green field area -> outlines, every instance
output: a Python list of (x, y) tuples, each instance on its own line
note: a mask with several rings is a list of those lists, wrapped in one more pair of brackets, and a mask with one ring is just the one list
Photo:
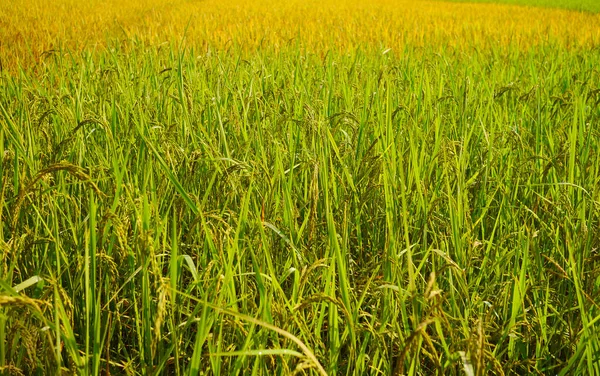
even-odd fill
[[(597, 373), (600, 347), (593, 324), (598, 319), (599, 263), (599, 95), (598, 56), (539, 51), (519, 56), (439, 57), (433, 52), (408, 50), (399, 56), (375, 54), (331, 55), (323, 59), (293, 51), (253, 55), (242, 61), (234, 55), (204, 56), (191, 52), (176, 57), (170, 51), (114, 52), (74, 64), (58, 58), (36, 76), (5, 77), (0, 94), (3, 212), (2, 235), (18, 234), (2, 257), (3, 270), (19, 281), (40, 274), (46, 279), (27, 288), (29, 298), (42, 300), (55, 296), (60, 304), (2, 317), (23, 327), (64, 327), (62, 350), (56, 354), (41, 332), (2, 332), (3, 358), (23, 369), (65, 367), (81, 371), (88, 353), (91, 371), (125, 372), (133, 364), (146, 370), (175, 372), (207, 370), (212, 374), (287, 373), (316, 356), (330, 374), (366, 374), (374, 367), (387, 375), (406, 372), (456, 374), (475, 366), (479, 373)], [(316, 354), (273, 350), (270, 357), (256, 357), (258, 349), (294, 349), (299, 340)], [(38, 353), (18, 351), (21, 341), (30, 341)], [(15, 299), (17, 290), (2, 286)]]
[(542, 7), (559, 8), (596, 13), (600, 12), (600, 1), (594, 0), (446, 0), (449, 1), (479, 3), (497, 3), (514, 5), (533, 6)]
[[(157, 12), (159, 2), (139, 19), (137, 7), (104, 42), (92, 30), (113, 12), (101, 2), (72, 14), (96, 9), (87, 21), (62, 28), (69, 37), (91, 30), (86, 42), (24, 53), (36, 35), (47, 44), (62, 36), (38, 29), (13, 33), (22, 50), (0, 50), (0, 375), (470, 375), (600, 375), (600, 43), (593, 28), (567, 35), (569, 21), (597, 17), (575, 12), (457, 4), (424, 2), (385, 18), (394, 0), (385, 0), (372, 8), (361, 1), (338, 12), (335, 1), (316, 14), (309, 8), (273, 9), (285, 16), (261, 19), (256, 15), (271, 12), (270, 0), (255, 9), (244, 3), (230, 9), (230, 19), (243, 18), (240, 25), (221, 22), (224, 10), (180, 1), (176, 13)], [(286, 36), (289, 14), (308, 20), (296, 39), (275, 37), (253, 49), (230, 40), (231, 29), (250, 42), (263, 32)], [(505, 21), (502, 11), (517, 14), (525, 21), (537, 11), (555, 18), (524, 25)], [(131, 31), (139, 20), (155, 35), (146, 38)], [(188, 26), (180, 34), (172, 22), (183, 15)], [(0, 4), (0, 25), (15, 22)], [(22, 7), (44, 26), (43, 13)], [(397, 30), (384, 28), (393, 21), (398, 29), (408, 23), (403, 39)], [(341, 49), (346, 29), (361, 37), (345, 39)], [(479, 16), (478, 9), (488, 9), (487, 19)]]

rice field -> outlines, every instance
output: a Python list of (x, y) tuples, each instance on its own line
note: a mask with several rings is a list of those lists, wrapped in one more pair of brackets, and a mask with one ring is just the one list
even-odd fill
[(600, 14), (562, 9), (501, 4), (397, 0), (241, 1), (150, 0), (143, 1), (6, 0), (0, 4), (0, 373), (7, 375), (414, 375), (600, 375), (600, 61)]
[[(472, 0), (469, 2), (478, 3), (476, 2), (491, 3), (497, 3), (527, 6), (558, 8), (566, 9), (583, 12), (590, 12), (595, 13), (600, 12), (600, 3), (594, 0)], [(466, 0), (450, 0), (453, 1), (468, 1)]]

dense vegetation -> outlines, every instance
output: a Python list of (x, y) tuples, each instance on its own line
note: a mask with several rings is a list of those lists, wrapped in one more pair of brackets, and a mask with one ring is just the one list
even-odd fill
[[(31, 60), (8, 60), (20, 54), (2, 53), (5, 69), (0, 75), (0, 371), (6, 374), (312, 374), (383, 375), (600, 374), (600, 342), (598, 336), (600, 277), (600, 71), (594, 30), (581, 30), (582, 39), (550, 33), (524, 47), (525, 33), (508, 36), (508, 43), (490, 44), (484, 28), (478, 40), (443, 43), (443, 34), (424, 46), (418, 33), (392, 49), (366, 40), (354, 48), (296, 42), (250, 48), (236, 43), (199, 45), (191, 39), (158, 44), (147, 38), (109, 39), (97, 50), (54, 49)], [(451, 35), (462, 35), (474, 21), (470, 18)], [(315, 38), (316, 23), (305, 33)]]
[(595, 13), (600, 12), (600, 2), (593, 0), (450, 0), (453, 1), (464, 1), (476, 3), (478, 2), (491, 3), (499, 3), (517, 5), (542, 7), (561, 8), (578, 11), (591, 12)]

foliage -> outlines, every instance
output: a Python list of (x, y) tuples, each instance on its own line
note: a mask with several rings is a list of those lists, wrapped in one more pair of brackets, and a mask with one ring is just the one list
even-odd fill
[[(75, 30), (77, 11), (104, 9), (89, 16), (99, 24), (112, 13), (99, 3), (75, 4), (56, 13), (65, 28), (56, 35), (26, 28), (42, 45), (56, 37), (65, 45), (42, 56), (31, 46), (2, 52), (6, 70), (0, 74), (0, 370), (7, 374), (348, 374), (465, 374), (599, 374), (600, 217), (600, 76), (594, 24), (564, 33), (562, 18), (597, 20), (590, 14), (449, 3), (436, 12), (428, 1), (410, 8), (421, 12), (399, 20), (390, 0), (378, 6), (341, 3), (341, 14), (331, 19), (306, 17), (309, 6), (281, 4), (258, 20), (268, 2), (241, 6), (177, 2), (165, 12), (139, 14), (139, 4), (122, 4), (132, 17), (126, 41), (107, 35), (101, 48), (91, 49), (99, 35)], [(515, 22), (504, 34), (494, 28), (508, 25), (493, 10), (519, 11), (515, 18), (544, 13), (527, 27)], [(208, 8), (187, 24), (171, 24), (189, 9)], [(282, 23), (291, 13), (300, 27), (292, 32)], [(315, 14), (332, 14), (333, 4), (326, 3)], [(351, 36), (336, 29), (344, 17)], [(287, 32), (298, 33), (296, 39), (283, 44)], [(80, 52), (70, 43), (87, 39)], [(480, 15), (460, 13), (469, 9), (482, 9)], [(206, 25), (223, 25), (222, 35)], [(47, 22), (41, 7), (36, 22)], [(411, 33), (398, 38), (397, 28)], [(236, 25), (227, 22), (245, 14)]]

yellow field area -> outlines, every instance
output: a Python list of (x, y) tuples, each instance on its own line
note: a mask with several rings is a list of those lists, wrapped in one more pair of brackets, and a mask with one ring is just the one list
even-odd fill
[(461, 46), (480, 48), (511, 45), (524, 48), (548, 42), (569, 48), (598, 46), (600, 38), (600, 15), (560, 10), (487, 4), (447, 3), (432, 1), (396, 0), (310, 0), (306, 1), (254, 0), (210, 1), (172, 0), (126, 1), (122, 0), (92, 1), (68, 0), (3, 0), (0, 5), (0, 57), (5, 66), (39, 59), (43, 53), (61, 46), (75, 51), (104, 46), (107, 40), (139, 40), (151, 43), (180, 40), (186, 31), (186, 44), (222, 48), (235, 44), (250, 49), (265, 46), (279, 47), (298, 43), (307, 50), (352, 49), (359, 45), (395, 49), (407, 44), (415, 46)]

